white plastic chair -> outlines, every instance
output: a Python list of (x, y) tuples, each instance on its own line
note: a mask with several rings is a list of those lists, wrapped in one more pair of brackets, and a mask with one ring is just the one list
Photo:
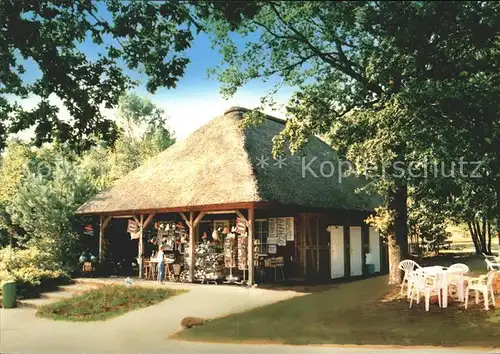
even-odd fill
[(477, 278), (473, 278), (469, 280), (468, 286), (466, 290), (465, 303), (465, 309), (467, 309), (468, 305), (469, 292), (474, 289), (475, 293), (475, 303), (478, 304), (479, 302), (479, 293), (481, 292), (483, 295), (485, 307), (486, 310), (489, 310), (489, 299), (488, 295), (492, 294), (491, 295), (491, 299), (494, 307), (495, 305), (495, 298), (493, 286), (493, 280), (498, 271), (489, 271), (486, 275), (482, 275)]
[(446, 273), (447, 278), (447, 282), (449, 286), (454, 286), (457, 288), (458, 298), (460, 302), (464, 302), (464, 282), (465, 276), (469, 271), (469, 267), (465, 264), (460, 263), (456, 263), (447, 268)]
[(490, 271), (500, 271), (500, 263), (495, 263), (490, 260), (491, 259), (485, 258), (486, 266), (487, 270)]
[(425, 296), (425, 309), (428, 313), (430, 305), (430, 298), (434, 292), (438, 297), (438, 303), (441, 307), (441, 293), (438, 284), (438, 279), (434, 276), (431, 275), (420, 269), (411, 272), (410, 278), (411, 278), (410, 303), (409, 308), (411, 308), (414, 298), (419, 305), (421, 295)]
[(410, 297), (411, 287), (410, 274), (416, 269), (422, 268), (419, 264), (412, 260), (404, 260), (399, 263), (398, 268), (399, 269), (403, 271), (404, 271), (404, 276), (400, 286), (401, 286), (400, 296), (404, 295), (403, 294), (403, 290), (406, 282), (407, 290), (407, 297)]

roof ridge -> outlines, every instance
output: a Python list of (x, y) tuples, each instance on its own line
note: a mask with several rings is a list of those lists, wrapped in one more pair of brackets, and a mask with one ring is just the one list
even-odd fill
[[(224, 116), (233, 113), (238, 113), (242, 115), (247, 112), (252, 111), (252, 109), (247, 108), (239, 106), (232, 106), (224, 112)], [(269, 115), (261, 112), (266, 119), (285, 125), (286, 124), (286, 120)]]

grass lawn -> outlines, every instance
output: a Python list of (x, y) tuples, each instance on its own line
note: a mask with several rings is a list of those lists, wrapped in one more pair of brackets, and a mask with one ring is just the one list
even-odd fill
[(121, 315), (132, 310), (146, 307), (160, 302), (168, 298), (184, 292), (183, 290), (177, 290), (157, 288), (133, 287), (127, 287), (120, 285), (110, 285), (91, 290), (82, 294), (47, 305), (40, 307), (37, 312), (38, 316), (50, 318), (57, 320), (80, 321), (100, 321)]
[(239, 314), (209, 321), (203, 326), (181, 331), (174, 336), (179, 339), (209, 341), (239, 341), (296, 344), (353, 344), (398, 345), (481, 346), (500, 346), (500, 310), (491, 310), (487, 312), (475, 304), (466, 311), (461, 304), (451, 303), (447, 309), (442, 309), (435, 305), (431, 305), (431, 311), (426, 313), (422, 302), (409, 311), (406, 299), (398, 299), (398, 289), (388, 288), (386, 275), (378, 277), (331, 286), (330, 289), (306, 295)]

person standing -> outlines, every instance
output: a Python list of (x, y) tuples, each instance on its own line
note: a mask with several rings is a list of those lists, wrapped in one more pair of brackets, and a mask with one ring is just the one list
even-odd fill
[(163, 283), (164, 278), (165, 274), (165, 264), (164, 260), (165, 256), (164, 255), (165, 248), (163, 245), (159, 247), (159, 250), (157, 254), (158, 268), (158, 276), (157, 280), (159, 283)]

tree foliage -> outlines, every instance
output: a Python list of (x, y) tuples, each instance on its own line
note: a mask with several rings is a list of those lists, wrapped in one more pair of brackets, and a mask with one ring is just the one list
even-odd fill
[[(15, 246), (42, 249), (50, 253), (56, 262), (62, 262), (69, 267), (77, 260), (78, 239), (82, 229), (79, 218), (75, 217), (75, 212), (78, 207), (101, 190), (111, 185), (114, 181), (146, 161), (172, 144), (175, 140), (172, 133), (167, 129), (165, 112), (147, 100), (130, 93), (121, 100), (120, 113), (128, 119), (128, 123), (123, 119), (118, 123), (123, 125), (122, 134), (113, 148), (108, 147), (104, 142), (79, 155), (74, 152), (65, 144), (46, 144), (38, 149), (18, 140), (9, 141), (0, 170), (0, 207), (3, 232), (0, 237), (3, 246), (13, 239)], [(137, 132), (132, 135), (126, 133), (128, 127)]]
[(53, 254), (54, 258), (68, 264), (76, 258), (76, 246), (78, 238), (72, 224), (75, 210), (97, 192), (85, 176), (77, 169), (77, 165), (63, 155), (61, 160), (57, 162), (49, 174), (45, 176), (30, 172), (7, 208), (13, 222), (25, 231), (24, 235), (18, 237), (18, 242), (24, 246), (35, 246), (39, 249), (43, 249)]
[[(35, 133), (34, 142), (38, 146), (45, 142), (57, 141), (70, 143), (73, 148), (84, 149), (95, 143), (95, 138), (112, 143), (118, 138), (117, 128), (114, 122), (101, 114), (101, 106), (111, 108), (117, 104), (120, 96), (128, 89), (138, 83), (130, 76), (133, 71), (139, 71), (147, 78), (146, 87), (152, 93), (159, 87), (175, 87), (178, 79), (183, 75), (189, 60), (183, 53), (190, 45), (193, 38), (191, 17), (188, 5), (175, 2), (158, 2), (135, 0), (124, 2), (117, 0), (109, 0), (98, 2), (88, 0), (56, 1), (7, 0), (0, 2), (0, 56), (2, 63), (0, 67), (0, 150), (4, 147), (5, 136), (33, 127)], [(64, 120), (58, 116), (58, 109), (50, 100), (54, 95), (61, 99), (72, 118)], [(15, 103), (17, 98), (39, 97), (40, 101), (33, 109), (26, 109)], [(31, 74), (36, 71), (37, 77), (26, 76), (28, 69)]]
[[(259, 3), (259, 10), (252, 16), (244, 16), (236, 32), (244, 37), (252, 31), (257, 39), (242, 48), (228, 35), (235, 26), (214, 16), (210, 19), (217, 30), (214, 41), (221, 49), (224, 64), (216, 71), (223, 86), (222, 92), (229, 95), (251, 80), (279, 76), (286, 84), (298, 88), (287, 106), (289, 118), (286, 128), (275, 141), (278, 152), (287, 141), (293, 150), (298, 150), (310, 134), (329, 134), (334, 146), (347, 158), (355, 163), (355, 172), (369, 178), (368, 187), (385, 198), (384, 214), (393, 218), (381, 217), (389, 223), (388, 236), (391, 259), (391, 281), (397, 282), (397, 261), (407, 253), (407, 205), (409, 186), (425, 187), (433, 178), (423, 181), (407, 173), (411, 166), (423, 166), (427, 157), (448, 162), (457, 158), (461, 147), (453, 132), (460, 128), (460, 139), (467, 139), (467, 152), (475, 151), (476, 129), (471, 129), (476, 120), (494, 130), (494, 126), (479, 113), (471, 120), (471, 113), (479, 108), (475, 100), (481, 97), (495, 97), (495, 85), (498, 81), (498, 3), (490, 2), (272, 2)], [(489, 103), (486, 110), (478, 110), (489, 117), (498, 116), (498, 103)], [(491, 81), (484, 93), (479, 92), (480, 80)], [(442, 189), (444, 198), (449, 197), (450, 192)]]

